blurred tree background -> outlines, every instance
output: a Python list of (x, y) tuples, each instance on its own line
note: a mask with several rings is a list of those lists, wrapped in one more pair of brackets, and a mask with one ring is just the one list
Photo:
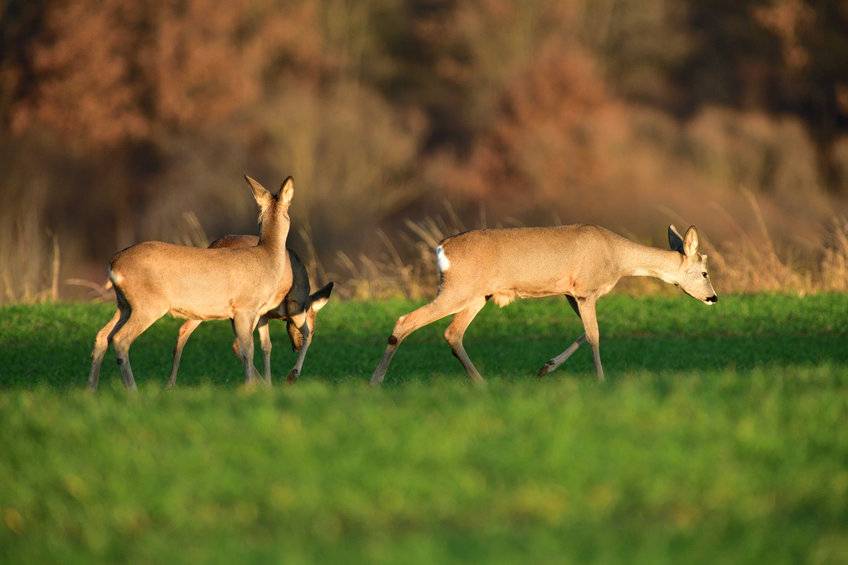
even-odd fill
[(726, 250), (751, 235), (750, 225), (767, 225), (774, 244), (812, 261), (831, 245), (833, 222), (848, 210), (848, 5), (843, 1), (759, 0), (231, 0), (4, 0), (0, 25), (0, 258), (4, 301), (31, 293), (57, 245), (61, 250), (62, 276), (102, 280), (102, 267), (115, 250), (144, 239), (184, 241), (195, 217), (210, 238), (232, 232), (255, 233), (255, 209), (240, 176), (247, 171), (271, 187), (291, 173), (296, 181), (292, 244), (299, 249), (314, 248), (315, 260), (339, 278), (356, 273), (355, 263), (387, 255), (400, 267), (413, 248), (396, 242), (393, 234), (408, 233), (408, 223), (444, 215), (456, 226), (597, 222), (645, 241), (661, 244), (667, 222), (694, 223)]

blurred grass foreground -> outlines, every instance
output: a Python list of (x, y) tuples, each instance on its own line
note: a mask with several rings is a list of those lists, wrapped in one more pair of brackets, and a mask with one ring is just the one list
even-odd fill
[[(114, 308), (107, 304), (14, 305), (0, 308), (0, 563), (148, 562), (425, 563), (599, 562), (604, 563), (846, 563), (848, 556), (848, 295), (818, 294), (814, 296), (724, 296), (719, 307), (708, 308), (686, 297), (610, 297), (599, 304), (607, 382), (595, 382), (590, 350), (580, 350), (561, 369), (539, 380), (534, 372), (583, 329), (564, 299), (519, 302), (506, 309), (486, 306), (465, 337), (466, 348), (490, 383), (484, 391), (472, 386), (441, 336), (447, 321), (420, 330), (403, 344), (382, 389), (366, 386), (394, 319), (414, 306), (408, 301), (332, 302), (321, 313), (321, 324), (302, 378), (296, 386), (243, 390), (240, 364), (230, 350), (231, 331), (227, 322), (204, 323), (188, 344), (177, 388), (164, 389), (179, 321), (164, 319), (138, 340), (131, 352), (140, 390), (128, 399), (114, 363), (108, 363), (97, 395), (84, 391), (92, 336)], [(272, 322), (276, 383), (294, 362), (282, 324)]]
[(9, 0), (0, 7), (0, 302), (85, 297), (103, 280), (103, 266), (114, 251), (145, 238), (194, 243), (228, 233), (255, 233), (253, 204), (240, 180), (245, 171), (271, 185), (292, 174), (297, 181), (292, 244), (309, 257), (313, 276), (338, 280), (346, 296), (419, 295), (432, 288), (432, 257), (418, 248), (427, 237), (465, 227), (595, 222), (649, 243), (662, 244), (667, 223), (696, 224), (708, 238), (719, 290), (844, 290), (846, 286), (848, 155), (848, 5), (844, 2), (676, 0), (254, 0), (127, 3), (121, 0)]

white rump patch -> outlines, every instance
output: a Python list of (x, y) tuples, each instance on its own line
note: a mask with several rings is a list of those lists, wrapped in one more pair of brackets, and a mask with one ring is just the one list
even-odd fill
[(115, 286), (119, 285), (124, 281), (124, 277), (118, 273), (110, 269), (108, 275), (109, 278)]
[(439, 245), (436, 249), (437, 266), (440, 272), (444, 273), (450, 269), (451, 263), (447, 257), (444, 250), (443, 246)]

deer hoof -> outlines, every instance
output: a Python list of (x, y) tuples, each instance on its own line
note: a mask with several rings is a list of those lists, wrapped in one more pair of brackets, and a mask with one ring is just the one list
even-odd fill
[(292, 384), (296, 383), (297, 380), (299, 375), (299, 371), (296, 369), (292, 369), (288, 376), (286, 381), (288, 384)]
[(487, 381), (482, 377), (479, 374), (471, 378), (472, 385), (477, 388), (485, 389), (487, 386)]

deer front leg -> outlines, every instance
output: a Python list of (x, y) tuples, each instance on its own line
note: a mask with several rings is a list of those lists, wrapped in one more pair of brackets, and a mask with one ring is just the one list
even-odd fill
[(579, 347), (587, 338), (586, 334), (583, 334), (568, 347), (565, 351), (551, 359), (538, 371), (537, 376), (542, 377), (558, 368), (560, 366), (572, 355), (576, 352)]
[[(238, 337), (235, 337), (231, 346), (233, 353), (237, 359), (242, 360), (242, 356), (240, 344)], [(259, 372), (253, 363), (253, 359), (251, 357), (252, 370), (254, 375), (258, 375)]]
[(582, 319), (585, 331), (585, 337), (592, 348), (597, 377), (598, 381), (604, 381), (605, 378), (600, 356), (599, 343), (600, 339), (596, 313), (596, 299), (592, 298), (580, 299), (577, 301), (581, 319)]
[(266, 384), (270, 385), (272, 384), (271, 361), (271, 355), (272, 345), (270, 337), (268, 318), (261, 317), (257, 326), (260, 338), (261, 348), (263, 352), (264, 366), (264, 377)]
[(294, 384), (297, 380), (302, 370), (306, 354), (314, 335), (306, 328), (306, 334), (303, 338), (303, 342), (295, 364), (287, 377), (287, 384)]
[(241, 312), (237, 312), (233, 320), (233, 327), (238, 345), (238, 354), (242, 360), (245, 376), (245, 384), (250, 384), (254, 380), (255, 372), (252, 361), (254, 352), (253, 331), (257, 321), (257, 317), (253, 313)]
[[(575, 353), (581, 344), (586, 341), (585, 332), (563, 352), (550, 360), (538, 371), (537, 376), (542, 377), (553, 371), (564, 363), (569, 357)], [(580, 319), (580, 311), (576, 300), (573, 296), (566, 295), (569, 305)]]

